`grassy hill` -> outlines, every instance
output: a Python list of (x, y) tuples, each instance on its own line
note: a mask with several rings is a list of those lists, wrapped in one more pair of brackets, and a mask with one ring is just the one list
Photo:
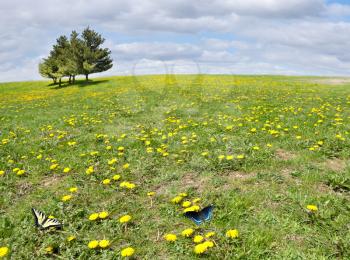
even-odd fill
[[(219, 259), (321, 259), (350, 257), (350, 169), (349, 165), (350, 143), (350, 84), (345, 81), (338, 85), (320, 79), (271, 76), (193, 76), (176, 75), (168, 76), (117, 77), (96, 79), (89, 83), (79, 82), (75, 85), (58, 88), (47, 82), (24, 82), (0, 84), (0, 247), (8, 247), (10, 259), (28, 259), (56, 257), (60, 259), (119, 259), (123, 248), (133, 247), (135, 259), (190, 259), (194, 258)], [(198, 226), (182, 214), (186, 204), (205, 206), (214, 204), (213, 219)], [(31, 210), (32, 206), (64, 222), (63, 230), (40, 231), (35, 227)], [(195, 254), (194, 235), (204, 235), (204, 240), (214, 242), (202, 246), (207, 251), (202, 254)], [(108, 240), (106, 248), (89, 248), (89, 241)], [(180, 232), (191, 227), (195, 231), (191, 237), (183, 237)], [(238, 230), (238, 237), (226, 238), (227, 230)], [(166, 234), (177, 234), (177, 240), (172, 242), (165, 239)], [(131, 221), (120, 224), (120, 217), (130, 215)], [(91, 220), (101, 212), (108, 212), (95, 220)], [(206, 238), (207, 232), (216, 232), (213, 236)], [(171, 202), (175, 197), (178, 204)]]

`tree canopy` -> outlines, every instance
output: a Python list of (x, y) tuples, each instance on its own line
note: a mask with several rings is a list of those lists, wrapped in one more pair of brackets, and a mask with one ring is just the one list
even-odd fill
[(85, 75), (87, 81), (90, 74), (97, 73), (109, 70), (113, 65), (111, 57), (110, 58), (111, 52), (108, 48), (103, 48), (102, 46), (105, 40), (101, 35), (88, 27), (80, 34), (73, 30), (69, 37), (65, 36), (60, 36), (56, 41), (52, 48), (48, 57), (43, 59), (39, 66), (39, 72), (41, 76), (52, 79), (55, 85), (57, 82), (60, 86), (63, 77), (69, 77), (69, 83), (74, 83), (76, 75)]

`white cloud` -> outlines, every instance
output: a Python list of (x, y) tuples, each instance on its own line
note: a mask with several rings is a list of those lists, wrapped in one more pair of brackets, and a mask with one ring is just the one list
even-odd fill
[(0, 81), (38, 78), (37, 65), (39, 58), (47, 54), (56, 37), (62, 34), (67, 34), (73, 29), (81, 30), (85, 26), (90, 25), (103, 33), (107, 39), (106, 46), (111, 47), (116, 66), (108, 74), (114, 73), (125, 74), (134, 72), (138, 74), (151, 73), (164, 73), (165, 69), (183, 73), (198, 70), (199, 64), (203, 72), (217, 73), (221, 72), (254, 73), (333, 74), (345, 74), (349, 71), (350, 57), (348, 53), (350, 38), (350, 6), (338, 3), (327, 4), (325, 0), (291, 0), (287, 1), (275, 0), (206, 0), (189, 2), (184, 0), (132, 0), (128, 1), (114, 0), (78, 0), (74, 1), (62, 0), (5, 0), (0, 2)]

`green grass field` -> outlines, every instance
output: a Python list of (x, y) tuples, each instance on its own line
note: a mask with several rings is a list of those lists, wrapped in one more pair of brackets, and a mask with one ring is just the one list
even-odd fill
[[(123, 248), (132, 247), (135, 251), (132, 257), (142, 259), (344, 259), (350, 258), (350, 138), (350, 83), (332, 84), (311, 78), (268, 76), (175, 76), (116, 77), (95, 79), (88, 84), (79, 81), (76, 85), (56, 88), (47, 82), (0, 83), (0, 247), (8, 247), (8, 259), (119, 259)], [(198, 226), (184, 216), (182, 203), (197, 200), (196, 205), (203, 207), (214, 204), (213, 219)], [(63, 230), (38, 230), (34, 225), (32, 206), (64, 222)], [(214, 242), (201, 254), (195, 254), (194, 235), (205, 235), (209, 232), (216, 232), (212, 237), (203, 239)], [(105, 248), (89, 248), (88, 243), (94, 240), (105, 240)], [(105, 211), (110, 215), (106, 219), (89, 220), (90, 215)], [(232, 229), (238, 230), (238, 237), (228, 239), (226, 232)], [(190, 237), (181, 236), (182, 230), (193, 228), (195, 233)], [(165, 239), (166, 234), (177, 234), (177, 240), (172, 242)], [(121, 224), (119, 218), (129, 214), (132, 220)], [(182, 200), (179, 204), (171, 203), (174, 197)], [(308, 205), (317, 205), (317, 210), (306, 209)]]

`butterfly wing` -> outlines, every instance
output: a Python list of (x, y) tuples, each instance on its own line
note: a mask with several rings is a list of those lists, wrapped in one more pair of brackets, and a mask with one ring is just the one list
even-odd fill
[(42, 228), (42, 226), (45, 222), (47, 218), (44, 213), (40, 211), (33, 208), (32, 207), (32, 212), (34, 216), (35, 224), (37, 227)]
[(213, 211), (213, 206), (211, 205), (209, 206), (208, 206), (204, 208), (200, 211), (201, 219), (205, 221), (209, 221), (212, 217)]
[(33, 208), (32, 207), (32, 211), (35, 219), (35, 224), (38, 228), (43, 229), (47, 229), (52, 227), (55, 228), (59, 229), (62, 228), (62, 223), (61, 223), (56, 219), (51, 219), (49, 218), (42, 212)]
[(200, 216), (200, 212), (190, 211), (189, 212), (185, 212), (184, 215), (188, 218), (195, 222), (198, 226), (199, 225), (202, 223), (202, 220)]
[(42, 227), (43, 229), (54, 228), (58, 229), (62, 228), (62, 223), (61, 223), (56, 219), (52, 218), (54, 219), (49, 218), (43, 223)]

